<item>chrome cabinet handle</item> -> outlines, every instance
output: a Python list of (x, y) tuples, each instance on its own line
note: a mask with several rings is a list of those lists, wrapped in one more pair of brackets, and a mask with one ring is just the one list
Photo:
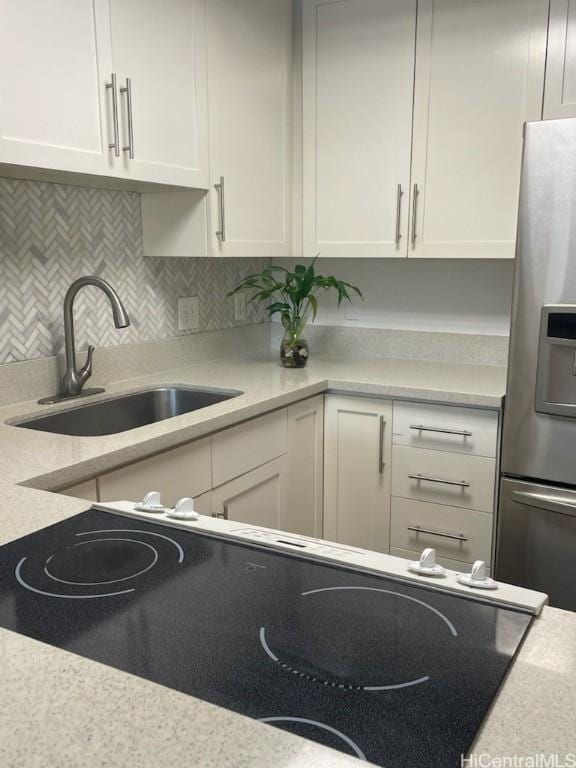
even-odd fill
[(379, 465), (379, 474), (383, 474), (385, 465), (384, 456), (384, 446), (385, 424), (385, 420), (384, 416), (380, 416), (379, 437)]
[(422, 432), (430, 432), (437, 433), (467, 437), (471, 437), (473, 433), (468, 430), (455, 430), (446, 428), (438, 427), (433, 427), (422, 425), (410, 425), (409, 429)]
[(468, 538), (462, 534), (453, 534), (445, 532), (424, 528), (418, 525), (414, 525), (412, 526), (407, 526), (407, 530), (412, 531), (418, 533), (427, 534), (458, 541), (463, 542), (468, 541)]
[(403, 192), (402, 185), (398, 183), (397, 190), (396, 220), (395, 244), (399, 246), (402, 235), (401, 234), (401, 218), (402, 202)]
[(133, 108), (132, 93), (131, 78), (126, 78), (125, 85), (119, 89), (121, 94), (126, 94), (127, 107), (128, 135), (128, 144), (123, 146), (123, 151), (128, 153), (130, 159), (134, 159), (134, 148), (133, 125)]
[(117, 92), (117, 78), (115, 73), (111, 73), (111, 81), (105, 84), (105, 88), (112, 91), (112, 107), (113, 129), (113, 135), (114, 139), (113, 142), (108, 144), (109, 150), (113, 150), (116, 157), (120, 157), (119, 126)]
[(470, 487), (470, 483), (466, 481), (456, 481), (419, 474), (408, 474), (409, 479), (419, 481), (429, 482), (433, 483), (466, 488)]
[(516, 491), (512, 494), (514, 502), (541, 509), (554, 513), (572, 517), (576, 517), (576, 504), (566, 500), (544, 494)]
[(223, 176), (220, 177), (220, 182), (214, 185), (218, 193), (219, 201), (219, 228), (216, 232), (216, 235), (219, 239), (221, 243), (225, 243), (226, 241), (225, 203), (225, 180)]
[(418, 204), (419, 188), (417, 184), (414, 184), (413, 191), (413, 200), (412, 219), (412, 223), (411, 242), (414, 247), (417, 237), (417, 216)]

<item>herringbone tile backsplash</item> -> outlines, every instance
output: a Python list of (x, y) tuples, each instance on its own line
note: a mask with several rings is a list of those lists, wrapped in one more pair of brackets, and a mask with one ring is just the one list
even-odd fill
[[(199, 296), (201, 332), (234, 327), (234, 302), (226, 295), (244, 276), (261, 268), (260, 259), (148, 259), (143, 257), (141, 228), (140, 195), (132, 193), (0, 178), (0, 364), (59, 354), (63, 349), (63, 329), (62, 310), (64, 295), (73, 280), (83, 275), (99, 275), (116, 288), (129, 312), (132, 324), (129, 329), (118, 331), (114, 328), (108, 302), (98, 289), (88, 288), (80, 292), (75, 303), (76, 336), (80, 348), (89, 343), (105, 346), (161, 339), (179, 335), (177, 324), (177, 298), (184, 296)], [(255, 307), (249, 307), (246, 324), (258, 322), (263, 318)]]

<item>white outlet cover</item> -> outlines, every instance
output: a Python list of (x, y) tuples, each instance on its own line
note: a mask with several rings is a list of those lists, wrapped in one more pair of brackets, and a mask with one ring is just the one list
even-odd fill
[(184, 297), (178, 299), (178, 328), (181, 332), (186, 330), (195, 331), (199, 330), (199, 301), (198, 297)]

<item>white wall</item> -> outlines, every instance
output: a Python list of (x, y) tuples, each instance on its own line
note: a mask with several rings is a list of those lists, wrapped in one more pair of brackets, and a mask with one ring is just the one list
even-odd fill
[[(351, 307), (346, 302), (338, 312), (334, 297), (322, 301), (317, 323), (327, 325), (343, 325), (361, 327), (507, 335), (509, 328), (514, 263), (506, 261), (415, 260), (318, 259), (317, 272), (326, 275), (333, 275), (357, 286), (362, 290), (365, 300), (356, 299)], [(290, 268), (301, 260), (277, 260), (278, 264)]]

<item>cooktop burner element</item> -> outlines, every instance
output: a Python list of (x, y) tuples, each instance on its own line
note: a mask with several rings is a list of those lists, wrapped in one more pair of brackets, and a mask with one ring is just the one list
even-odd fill
[[(295, 717), (268, 717), (266, 718), (259, 718), (260, 722), (274, 724), (284, 728), (304, 737), (320, 740), (328, 746), (344, 751), (348, 751), (355, 756), (366, 761), (366, 757), (362, 751), (354, 741), (344, 734), (329, 725), (305, 718)], [(310, 726), (314, 729), (318, 729), (323, 738), (319, 739), (317, 734), (310, 736)], [(325, 734), (336, 738), (336, 743), (330, 743)]]
[[(459, 636), (452, 622), (443, 613), (424, 601), (396, 591), (372, 587), (342, 586), (309, 590), (300, 594), (302, 598), (313, 598), (301, 607), (306, 620), (297, 627), (284, 627), (277, 633), (283, 640), (282, 645), (288, 649), (280, 656), (271, 648), (266, 627), (260, 627), (260, 644), (268, 657), (286, 671), (309, 681), (337, 689), (379, 692), (399, 690), (427, 682), (431, 677), (427, 674), (396, 681), (388, 679), (384, 682), (358, 682), (359, 678), (396, 676), (408, 658), (411, 666), (422, 658), (422, 669), (434, 662), (429, 657), (429, 640), (425, 641), (424, 648), (417, 648), (421, 627), (427, 617), (421, 615), (421, 608), (432, 613), (432, 622), (440, 621), (454, 638)], [(393, 617), (400, 612), (403, 630), (406, 636), (403, 645), (395, 649), (389, 641), (396, 628)], [(386, 622), (380, 622), (373, 600), (387, 602)], [(317, 658), (310, 655), (311, 643), (310, 632), (321, 634), (322, 638), (314, 647), (320, 652)], [(432, 623), (429, 632), (436, 633), (440, 629)], [(299, 660), (300, 666), (294, 666), (294, 658)], [(447, 637), (444, 646), (450, 647)], [(302, 625), (305, 633), (302, 637)]]
[(468, 749), (530, 624), (531, 615), (492, 603), (437, 590), (247, 543), (91, 510), (0, 548), (0, 626), (212, 702), (381, 766), (404, 768), (436, 766), (455, 768)]
[[(94, 599), (124, 595), (135, 591), (135, 587), (113, 590), (107, 589), (95, 594), (86, 593), (81, 590), (71, 590), (69, 594), (61, 594), (58, 590), (58, 584), (70, 587), (108, 587), (135, 579), (155, 567), (160, 557), (157, 540), (170, 543), (174, 547), (178, 564), (184, 562), (184, 551), (178, 542), (168, 536), (145, 530), (127, 529), (108, 529), (76, 533), (74, 537), (80, 540), (62, 548), (47, 557), (40, 572), (41, 559), (22, 557), (15, 569), (15, 576), (20, 585), (32, 592), (49, 597), (64, 599)], [(151, 537), (153, 544), (144, 540)], [(57, 583), (50, 585), (45, 579)]]

